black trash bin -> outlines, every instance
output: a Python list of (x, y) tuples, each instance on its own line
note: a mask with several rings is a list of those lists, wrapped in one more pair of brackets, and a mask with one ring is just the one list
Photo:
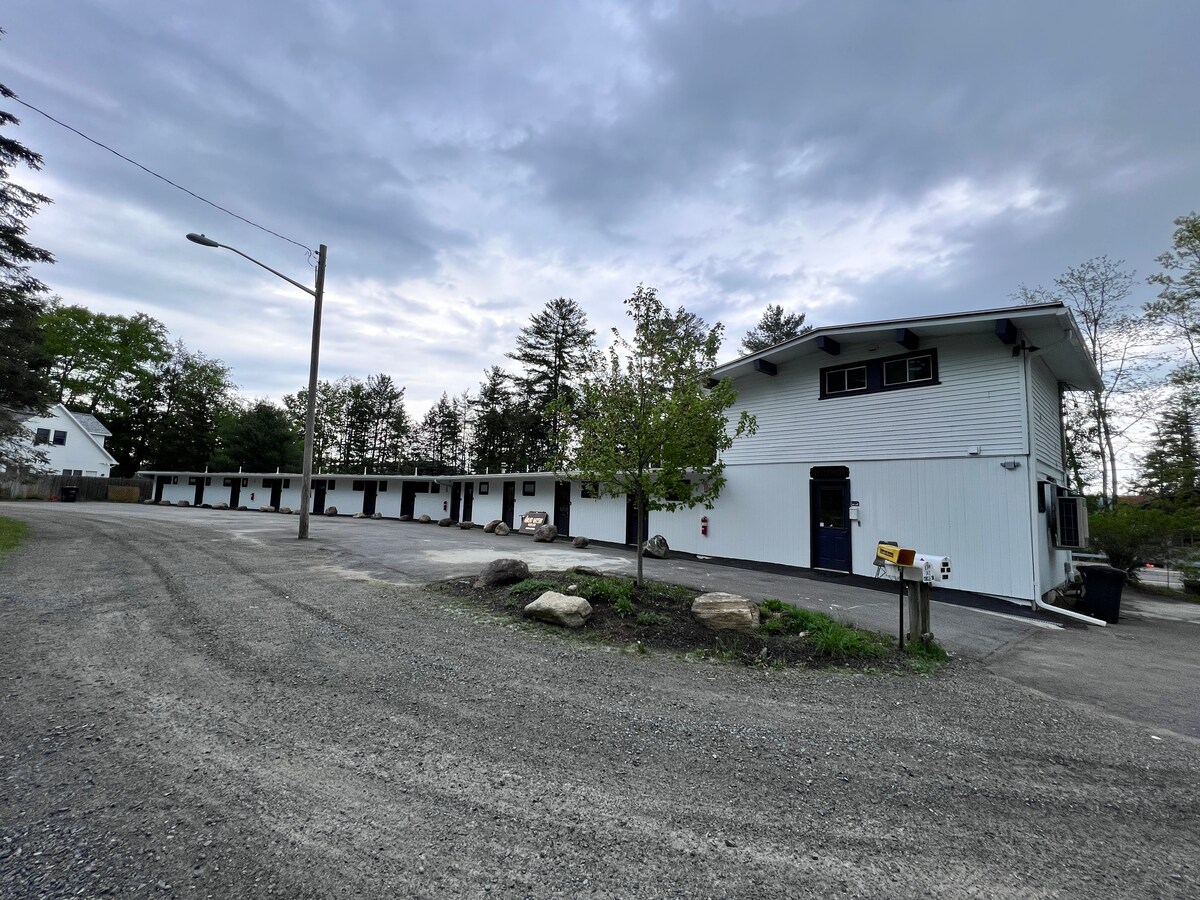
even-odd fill
[(76, 502), (78, 494), (78, 486), (62, 486), (60, 489), (60, 498), (61, 502)]
[(1086, 613), (1102, 619), (1109, 624), (1116, 624), (1119, 618), (1120, 600), (1126, 575), (1122, 570), (1106, 566), (1081, 566), (1079, 570), (1083, 584), (1081, 603)]

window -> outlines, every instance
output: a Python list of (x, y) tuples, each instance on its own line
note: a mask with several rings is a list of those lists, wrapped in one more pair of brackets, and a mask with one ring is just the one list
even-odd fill
[(490, 483), (485, 481), (479, 483), (478, 492), (481, 495), (489, 495)]
[(417, 482), (412, 484), (412, 489), (414, 493), (430, 493), (430, 486), (428, 482)]
[(441, 486), (438, 482), (434, 482), (430, 484), (430, 493), (441, 493)]
[(53, 444), (56, 445), (61, 446), (65, 445), (67, 437), (66, 431), (55, 430), (53, 434)]
[(536, 483), (533, 481), (522, 481), (522, 496), (536, 496)]
[(37, 428), (35, 438), (34, 444), (48, 444), (50, 440), (50, 430), (46, 428)]
[(284, 479), (283, 482), (283, 488), (286, 489), (290, 489), (290, 479)]
[(939, 383), (938, 376), (937, 353), (935, 348), (901, 355), (845, 365), (827, 367), (820, 370), (820, 398), (825, 399), (838, 396), (863, 394), (903, 389)]
[(388, 481), (378, 481), (378, 492), (386, 492), (388, 489)]
[(867, 370), (865, 366), (850, 367), (825, 371), (825, 394), (832, 394), (846, 393), (856, 391), (864, 391), (867, 387)]

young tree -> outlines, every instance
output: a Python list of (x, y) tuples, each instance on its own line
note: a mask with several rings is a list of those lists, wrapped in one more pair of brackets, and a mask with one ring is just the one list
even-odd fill
[(215, 471), (232, 471), (240, 468), (247, 472), (299, 471), (303, 461), (303, 448), (302, 437), (288, 411), (264, 399), (257, 401), (248, 407), (232, 409), (221, 416), (217, 426), (218, 448), (208, 462), (208, 467)]
[(743, 411), (731, 429), (726, 412), (737, 398), (728, 379), (706, 388), (715, 363), (723, 329), (719, 323), (711, 328), (681, 307), (673, 312), (659, 300), (656, 289), (640, 285), (624, 304), (633, 324), (632, 336), (626, 339), (614, 328), (614, 341), (606, 353), (594, 353), (579, 385), (582, 414), (572, 429), (571, 451), (560, 454), (558, 469), (574, 478), (596, 483), (604, 496), (632, 496), (637, 512), (637, 584), (643, 585), (644, 515), (645, 511), (704, 505), (710, 509), (725, 483), (720, 455), (736, 438), (755, 431), (755, 419)]
[[(37, 321), (44, 308), (45, 285), (31, 274), (31, 265), (38, 263), (53, 263), (53, 255), (27, 241), (27, 222), (41, 205), (52, 202), (48, 197), (29, 190), (9, 180), (13, 167), (24, 166), (35, 171), (41, 168), (42, 157), (0, 131), (0, 461), (11, 458), (15, 462), (22, 441), (14, 440), (21, 432), (20, 418), (27, 412), (44, 412), (49, 398), (47, 371), (49, 359)], [(19, 124), (19, 119), (0, 108), (0, 128)], [(16, 95), (0, 83), (0, 97), (11, 98)]]
[(1104, 506), (1116, 504), (1119, 491), (1117, 474), (1118, 442), (1146, 413), (1146, 407), (1129, 402), (1150, 385), (1154, 358), (1148, 349), (1153, 343), (1152, 329), (1128, 301), (1135, 275), (1122, 269), (1123, 261), (1100, 256), (1070, 268), (1055, 280), (1053, 289), (1019, 287), (1014, 297), (1025, 303), (1061, 302), (1072, 310), (1081, 329), (1088, 349), (1102, 377), (1102, 389), (1085, 394), (1083, 421), (1073, 435), (1079, 442), (1067, 456), (1085, 468), (1089, 459), (1097, 463)]
[(574, 386), (578, 373), (595, 347), (595, 331), (589, 328), (586, 315), (575, 300), (561, 297), (547, 302), (542, 311), (532, 316), (528, 324), (517, 334), (517, 350), (506, 355), (522, 365), (523, 372), (516, 383), (528, 406), (528, 457), (523, 467), (538, 470), (548, 469), (552, 463), (562, 430), (571, 417), (574, 406)]
[(769, 304), (763, 314), (758, 324), (745, 335), (741, 343), (744, 354), (751, 354), (802, 335), (812, 330), (812, 326), (804, 326), (805, 314), (785, 314), (782, 306)]
[(1173, 220), (1176, 226), (1172, 249), (1159, 256), (1157, 260), (1164, 271), (1149, 277), (1150, 283), (1160, 285), (1162, 289), (1157, 298), (1146, 305), (1146, 313), (1151, 322), (1167, 327), (1173, 336), (1182, 339), (1191, 357), (1190, 366), (1200, 368), (1200, 214), (1193, 212)]
[(1156, 426), (1154, 443), (1142, 461), (1140, 474), (1135, 486), (1138, 491), (1148, 496), (1158, 505), (1169, 511), (1200, 506), (1200, 386), (1180, 372), (1173, 379), (1174, 392)]

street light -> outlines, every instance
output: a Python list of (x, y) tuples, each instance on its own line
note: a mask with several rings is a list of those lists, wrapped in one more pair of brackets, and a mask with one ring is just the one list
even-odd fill
[(324, 288), (327, 248), (323, 243), (319, 247), (316, 274), (315, 288), (309, 288), (233, 247), (219, 243), (202, 234), (188, 233), (186, 239), (203, 246), (227, 249), (307, 293), (314, 298), (314, 306), (304, 448), (300, 519), (298, 539), (307, 539), (309, 535), (313, 447), (322, 305)]

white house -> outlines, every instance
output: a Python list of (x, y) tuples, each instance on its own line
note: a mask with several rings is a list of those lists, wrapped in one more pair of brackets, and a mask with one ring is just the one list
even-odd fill
[(83, 413), (73, 413), (60, 403), (52, 405), (46, 415), (27, 416), (21, 423), (28, 433), (28, 440), (35, 450), (45, 454), (49, 470), (55, 474), (96, 477), (109, 477), (111, 468), (118, 463), (105, 447), (105, 440), (112, 435), (95, 416)]
[[(953, 587), (1026, 602), (1042, 598), (1067, 579), (1071, 549), (1086, 539), (1086, 515), (1067, 489), (1061, 404), (1064, 391), (1097, 389), (1100, 379), (1069, 311), (1060, 304), (1042, 304), (823, 328), (719, 367), (713, 376), (732, 379), (739, 396), (731, 420), (743, 409), (757, 417), (758, 433), (738, 440), (724, 455), (727, 483), (714, 508), (648, 513), (648, 534), (662, 534), (674, 550), (707, 556), (874, 575), (876, 547), (882, 540), (953, 560)], [(550, 473), (512, 473), (436, 477), (323, 474), (314, 479), (313, 512), (336, 506), (340, 515), (359, 513), (515, 523), (527, 511), (544, 511), (562, 533), (615, 543), (633, 543), (637, 521), (628, 497), (598, 497), (590, 485)], [(301, 477), (294, 473), (146, 473), (156, 479), (156, 500), (298, 507)]]

